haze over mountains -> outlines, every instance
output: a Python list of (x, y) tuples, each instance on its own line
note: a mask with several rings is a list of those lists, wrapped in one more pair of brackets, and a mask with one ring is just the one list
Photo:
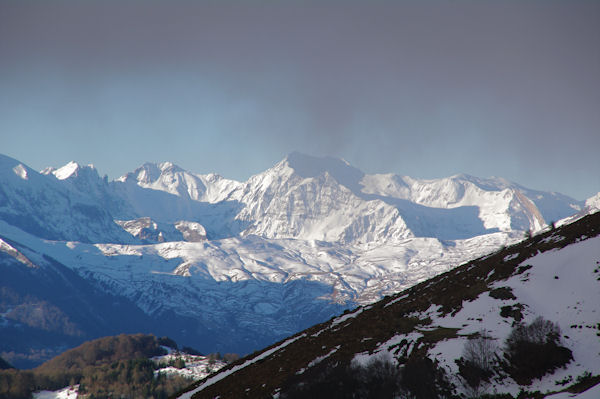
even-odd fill
[[(389, 174), (368, 176), (342, 160), (292, 153), (278, 164), (242, 183), (213, 174), (199, 175), (184, 170), (171, 163), (147, 164), (113, 181), (102, 178), (94, 167), (70, 163), (58, 169), (48, 168), (39, 173), (9, 157), (0, 156), (0, 230), (3, 283), (0, 334), (14, 345), (0, 348), (4, 357), (18, 365), (34, 364), (45, 357), (33, 358), (30, 350), (55, 352), (105, 331), (138, 330), (171, 336), (180, 342), (207, 352), (250, 352), (358, 304), (366, 304), (506, 244), (520, 240), (526, 231), (539, 231), (549, 223), (599, 207), (599, 200), (577, 201), (565, 195), (528, 189), (500, 178), (482, 179), (464, 174), (430, 181)], [(86, 317), (77, 306), (85, 302), (95, 317)], [(54, 309), (51, 319), (37, 311), (42, 305)], [(68, 331), (56, 327), (58, 318), (74, 327)], [(18, 349), (14, 337), (21, 332)], [(130, 309), (116, 315), (116, 309)], [(67, 298), (78, 298), (69, 305)]]

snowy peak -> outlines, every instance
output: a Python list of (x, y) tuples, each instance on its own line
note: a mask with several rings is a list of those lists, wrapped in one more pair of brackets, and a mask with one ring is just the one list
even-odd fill
[(245, 206), (236, 218), (250, 225), (243, 234), (253, 234), (268, 238), (293, 238), (347, 243), (398, 240), (413, 236), (396, 209), (380, 200), (363, 198), (359, 184), (365, 173), (349, 165), (345, 160), (328, 157), (322, 158), (313, 157), (294, 152), (272, 168), (251, 178), (245, 185), (241, 201)]
[[(64, 180), (73, 176), (78, 176), (81, 169), (81, 166), (77, 163), (72, 161), (64, 166), (58, 169), (53, 171), (52, 173), (56, 178), (60, 180)], [(93, 166), (90, 167), (93, 168)]]
[[(69, 176), (62, 180), (57, 179), (54, 175), (48, 176), (37, 172), (10, 157), (0, 156), (0, 219), (27, 232), (46, 239), (91, 242), (134, 242), (121, 228), (115, 224), (111, 215), (106, 208), (107, 204), (99, 189), (101, 181), (93, 167), (80, 167), (73, 162), (58, 170)], [(91, 175), (91, 182), (83, 175)]]
[(493, 191), (497, 191), (502, 190), (508, 188), (514, 188), (518, 185), (508, 180), (500, 177), (493, 176), (488, 178), (481, 178), (467, 174), (461, 173), (450, 177), (449, 179), (458, 182), (468, 182), (473, 184), (484, 190)]
[(371, 194), (381, 196), (407, 200), (411, 198), (411, 193), (410, 178), (393, 174), (374, 174), (372, 175), (365, 175), (360, 182), (361, 186), (361, 191), (366, 194)]
[(53, 175), (56, 179), (60, 180), (75, 179), (81, 177), (86, 177), (94, 179), (100, 178), (97, 171), (93, 164), (81, 165), (74, 161), (70, 161), (70, 162), (63, 166), (57, 169), (53, 167), (48, 167), (39, 172), (43, 175)]
[(314, 157), (296, 152), (292, 152), (279, 164), (284, 164), (293, 170), (299, 176), (305, 178), (312, 178), (320, 176), (326, 173), (330, 175), (339, 183), (352, 190), (358, 188), (358, 183), (364, 175), (362, 171), (352, 166), (346, 161), (340, 158), (328, 157)]
[(72, 161), (59, 168), (48, 167), (41, 171), (39, 174), (56, 178), (67, 190), (72, 188), (78, 191), (83, 195), (87, 197), (91, 197), (90, 201), (95, 202), (100, 199), (102, 201), (108, 201), (107, 192), (108, 181), (107, 177), (101, 178), (93, 164), (82, 165)]
[[(314, 157), (294, 152), (270, 169), (251, 178), (245, 185), (241, 199), (245, 206), (236, 218), (252, 225), (246, 233), (257, 234), (267, 238), (290, 238), (331, 239), (344, 236), (343, 242), (369, 241), (368, 237), (377, 237), (385, 242), (393, 236), (403, 239), (408, 236), (435, 237), (442, 239), (462, 239), (493, 232), (538, 231), (549, 223), (572, 215), (580, 205), (573, 199), (565, 196), (527, 189), (505, 179), (495, 177), (484, 179), (462, 174), (440, 179), (425, 180), (391, 174), (366, 175), (343, 160), (329, 157)], [(385, 231), (389, 234), (365, 235), (367, 231)], [(328, 219), (337, 221), (335, 229), (328, 223)], [(389, 229), (393, 224), (399, 229)]]
[(180, 197), (188, 200), (213, 203), (227, 199), (232, 193), (240, 188), (241, 183), (232, 180), (226, 179), (216, 174), (199, 175), (191, 173), (170, 162), (163, 162), (158, 164), (150, 163), (146, 163), (134, 171), (127, 174), (116, 180), (116, 183), (136, 184), (140, 187), (154, 190), (163, 191)]
[(314, 239), (348, 243), (393, 241), (413, 237), (432, 237), (444, 240), (463, 239), (494, 232), (537, 231), (552, 221), (557, 221), (573, 214), (583, 208), (584, 204), (559, 194), (530, 190), (501, 178), (483, 179), (464, 174), (438, 179), (425, 180), (391, 174), (367, 175), (344, 160), (331, 157), (316, 157), (294, 152), (266, 171), (255, 175), (243, 183), (227, 179), (215, 174), (200, 175), (189, 172), (171, 162), (148, 163), (110, 183), (99, 175), (92, 165), (85, 166), (72, 162), (58, 169), (47, 168), (42, 175), (5, 156), (6, 169), (17, 185), (39, 177), (56, 189), (77, 192), (88, 203), (105, 210), (116, 219), (129, 221), (147, 218), (172, 225), (179, 221), (199, 223), (206, 229), (209, 239), (255, 234), (267, 238)]
[(596, 195), (589, 198), (585, 201), (585, 206), (588, 210), (593, 211), (600, 210), (600, 192), (596, 194)]
[(158, 164), (152, 163), (146, 163), (139, 167), (135, 171), (124, 176), (126, 179), (134, 177), (138, 183), (149, 184), (155, 183), (165, 176), (170, 176), (187, 173), (186, 171), (171, 162), (163, 162)]
[(173, 175), (186, 172), (183, 169), (170, 162), (152, 163), (147, 162), (133, 171), (126, 174), (116, 180), (122, 182), (134, 181), (143, 185), (150, 185), (157, 182), (166, 175)]
[(359, 182), (365, 174), (342, 159), (331, 157), (316, 157), (303, 154), (296, 152), (292, 152), (281, 161), (271, 168), (250, 178), (246, 184), (245, 192), (251, 191), (255, 189), (259, 189), (265, 191), (269, 191), (269, 186), (274, 184), (279, 185), (289, 182), (293, 182), (297, 183), (306, 180), (323, 180), (323, 177), (328, 176), (338, 184), (343, 186), (359, 196), (361, 190)]
[(363, 242), (384, 241), (391, 239), (403, 239), (412, 235), (396, 209), (378, 200), (366, 201), (360, 198), (326, 171), (315, 177), (303, 178), (295, 174), (286, 177), (266, 175), (262, 179), (256, 179), (242, 198), (245, 207), (237, 217), (241, 220), (252, 223), (244, 234), (254, 234), (269, 238), (295, 238), (350, 243), (359, 241)]
[(126, 182), (134, 182), (140, 187), (163, 191), (184, 198), (188, 198), (196, 201), (201, 199), (207, 188), (198, 177), (186, 171), (170, 162), (163, 162), (158, 164), (150, 163), (146, 163), (134, 171), (120, 178), (119, 181)]

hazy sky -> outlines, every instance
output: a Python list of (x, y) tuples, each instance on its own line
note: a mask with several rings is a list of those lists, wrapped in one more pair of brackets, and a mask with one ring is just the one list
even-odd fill
[(592, 1), (262, 1), (116, 1), (26, 2), (0, 1), (0, 152), (18, 159), (32, 167), (59, 166), (71, 160), (95, 164), (101, 174), (117, 177), (148, 161), (171, 161), (196, 173), (216, 172), (240, 181), (271, 166), (291, 151), (342, 157), (367, 173), (390, 172), (424, 178), (443, 177), (463, 172), (482, 177), (502, 176), (532, 188), (559, 191), (581, 200), (600, 191), (600, 1)]

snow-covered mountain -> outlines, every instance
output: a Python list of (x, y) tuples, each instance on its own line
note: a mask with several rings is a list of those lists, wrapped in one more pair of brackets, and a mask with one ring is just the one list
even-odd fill
[(353, 191), (361, 172), (340, 160), (311, 158), (297, 154), (292, 154), (284, 160), (265, 172), (251, 177), (245, 186), (240, 200), (245, 206), (236, 218), (245, 221), (249, 225), (244, 234), (253, 234), (272, 239), (281, 238), (290, 238), (344, 243), (373, 242), (399, 241), (414, 236), (400, 215), (397, 209), (380, 200), (367, 200), (361, 197), (359, 192)]
[(584, 211), (584, 203), (560, 194), (530, 190), (501, 179), (481, 179), (462, 175), (436, 180), (421, 180), (395, 175), (367, 175), (342, 160), (292, 153), (273, 167), (241, 183), (212, 174), (201, 175), (188, 172), (171, 163), (147, 164), (111, 182), (100, 176), (94, 167), (70, 163), (59, 169), (47, 168), (41, 174), (8, 157), (0, 157), (0, 237), (22, 252), (31, 251), (56, 260), (108, 294), (124, 297), (160, 324), (172, 326), (174, 339), (208, 352), (221, 351), (246, 353), (324, 319), (358, 303), (366, 304), (522, 238), (527, 230), (540, 231), (550, 222)]
[[(116, 219), (124, 221), (150, 217), (154, 222), (174, 224), (179, 221), (190, 221), (204, 226), (208, 238), (222, 238), (254, 234), (268, 239), (283, 238), (337, 242), (348, 244), (398, 242), (411, 237), (431, 237), (450, 240), (470, 238), (491, 232), (538, 231), (549, 223), (570, 216), (583, 208), (585, 203), (557, 193), (548, 193), (528, 189), (500, 178), (482, 179), (467, 175), (431, 180), (422, 180), (396, 175), (367, 175), (340, 159), (313, 157), (293, 152), (272, 168), (251, 178), (246, 182), (238, 182), (213, 174), (201, 175), (190, 173), (171, 163), (147, 164), (111, 182), (100, 178), (94, 166), (82, 166), (72, 162), (59, 169), (48, 168), (42, 173), (54, 176), (67, 191), (77, 191), (101, 205)], [(102, 243), (110, 240), (95, 240)]]
[(596, 195), (591, 197), (585, 201), (585, 205), (586, 211), (591, 212), (595, 211), (600, 210), (600, 192), (596, 194)]
[[(85, 242), (112, 242), (131, 243), (136, 241), (115, 223), (111, 214), (104, 204), (105, 199), (101, 196), (94, 196), (96, 188), (103, 184), (96, 171), (90, 167), (83, 169), (77, 168), (68, 176), (64, 169), (71, 168), (72, 163), (57, 171), (58, 177), (41, 174), (13, 159), (0, 154), (0, 219), (25, 231), (42, 238), (54, 240), (73, 240)], [(92, 184), (87, 184), (92, 179), (98, 179)], [(90, 186), (95, 191), (89, 191)], [(81, 169), (81, 173), (75, 173)]]

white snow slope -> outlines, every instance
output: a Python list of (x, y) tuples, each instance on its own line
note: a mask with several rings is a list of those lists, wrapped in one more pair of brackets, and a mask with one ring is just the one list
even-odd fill
[[(529, 323), (539, 316), (558, 324), (562, 333), (562, 343), (573, 352), (574, 360), (565, 368), (561, 368), (526, 387), (520, 386), (508, 377), (501, 381), (493, 381), (485, 388), (487, 393), (509, 393), (515, 397), (524, 388), (530, 392), (539, 391), (543, 393), (559, 391), (565, 387), (558, 382), (569, 381), (569, 385), (588, 372), (594, 375), (600, 375), (600, 305), (600, 235), (568, 246), (564, 248), (545, 252), (525, 260), (521, 264), (533, 266), (525, 274), (515, 275), (494, 285), (498, 287), (510, 287), (516, 299), (504, 300), (495, 299), (486, 294), (481, 295), (472, 302), (466, 302), (458, 313), (442, 315), (439, 309), (433, 306), (425, 313), (418, 316), (429, 316), (432, 320), (429, 330), (441, 327), (457, 329), (457, 338), (444, 340), (428, 351), (431, 357), (440, 361), (459, 388), (464, 384), (458, 377), (458, 368), (455, 360), (461, 357), (462, 351), (469, 335), (483, 331), (493, 339), (500, 349), (512, 328), (513, 319), (500, 317), (500, 307), (518, 304), (523, 304), (524, 323)], [(399, 335), (380, 345), (379, 350), (371, 354), (362, 354), (356, 357), (363, 363), (374, 356), (388, 355), (393, 358), (398, 352), (391, 346), (406, 338), (410, 347), (420, 336)]]

